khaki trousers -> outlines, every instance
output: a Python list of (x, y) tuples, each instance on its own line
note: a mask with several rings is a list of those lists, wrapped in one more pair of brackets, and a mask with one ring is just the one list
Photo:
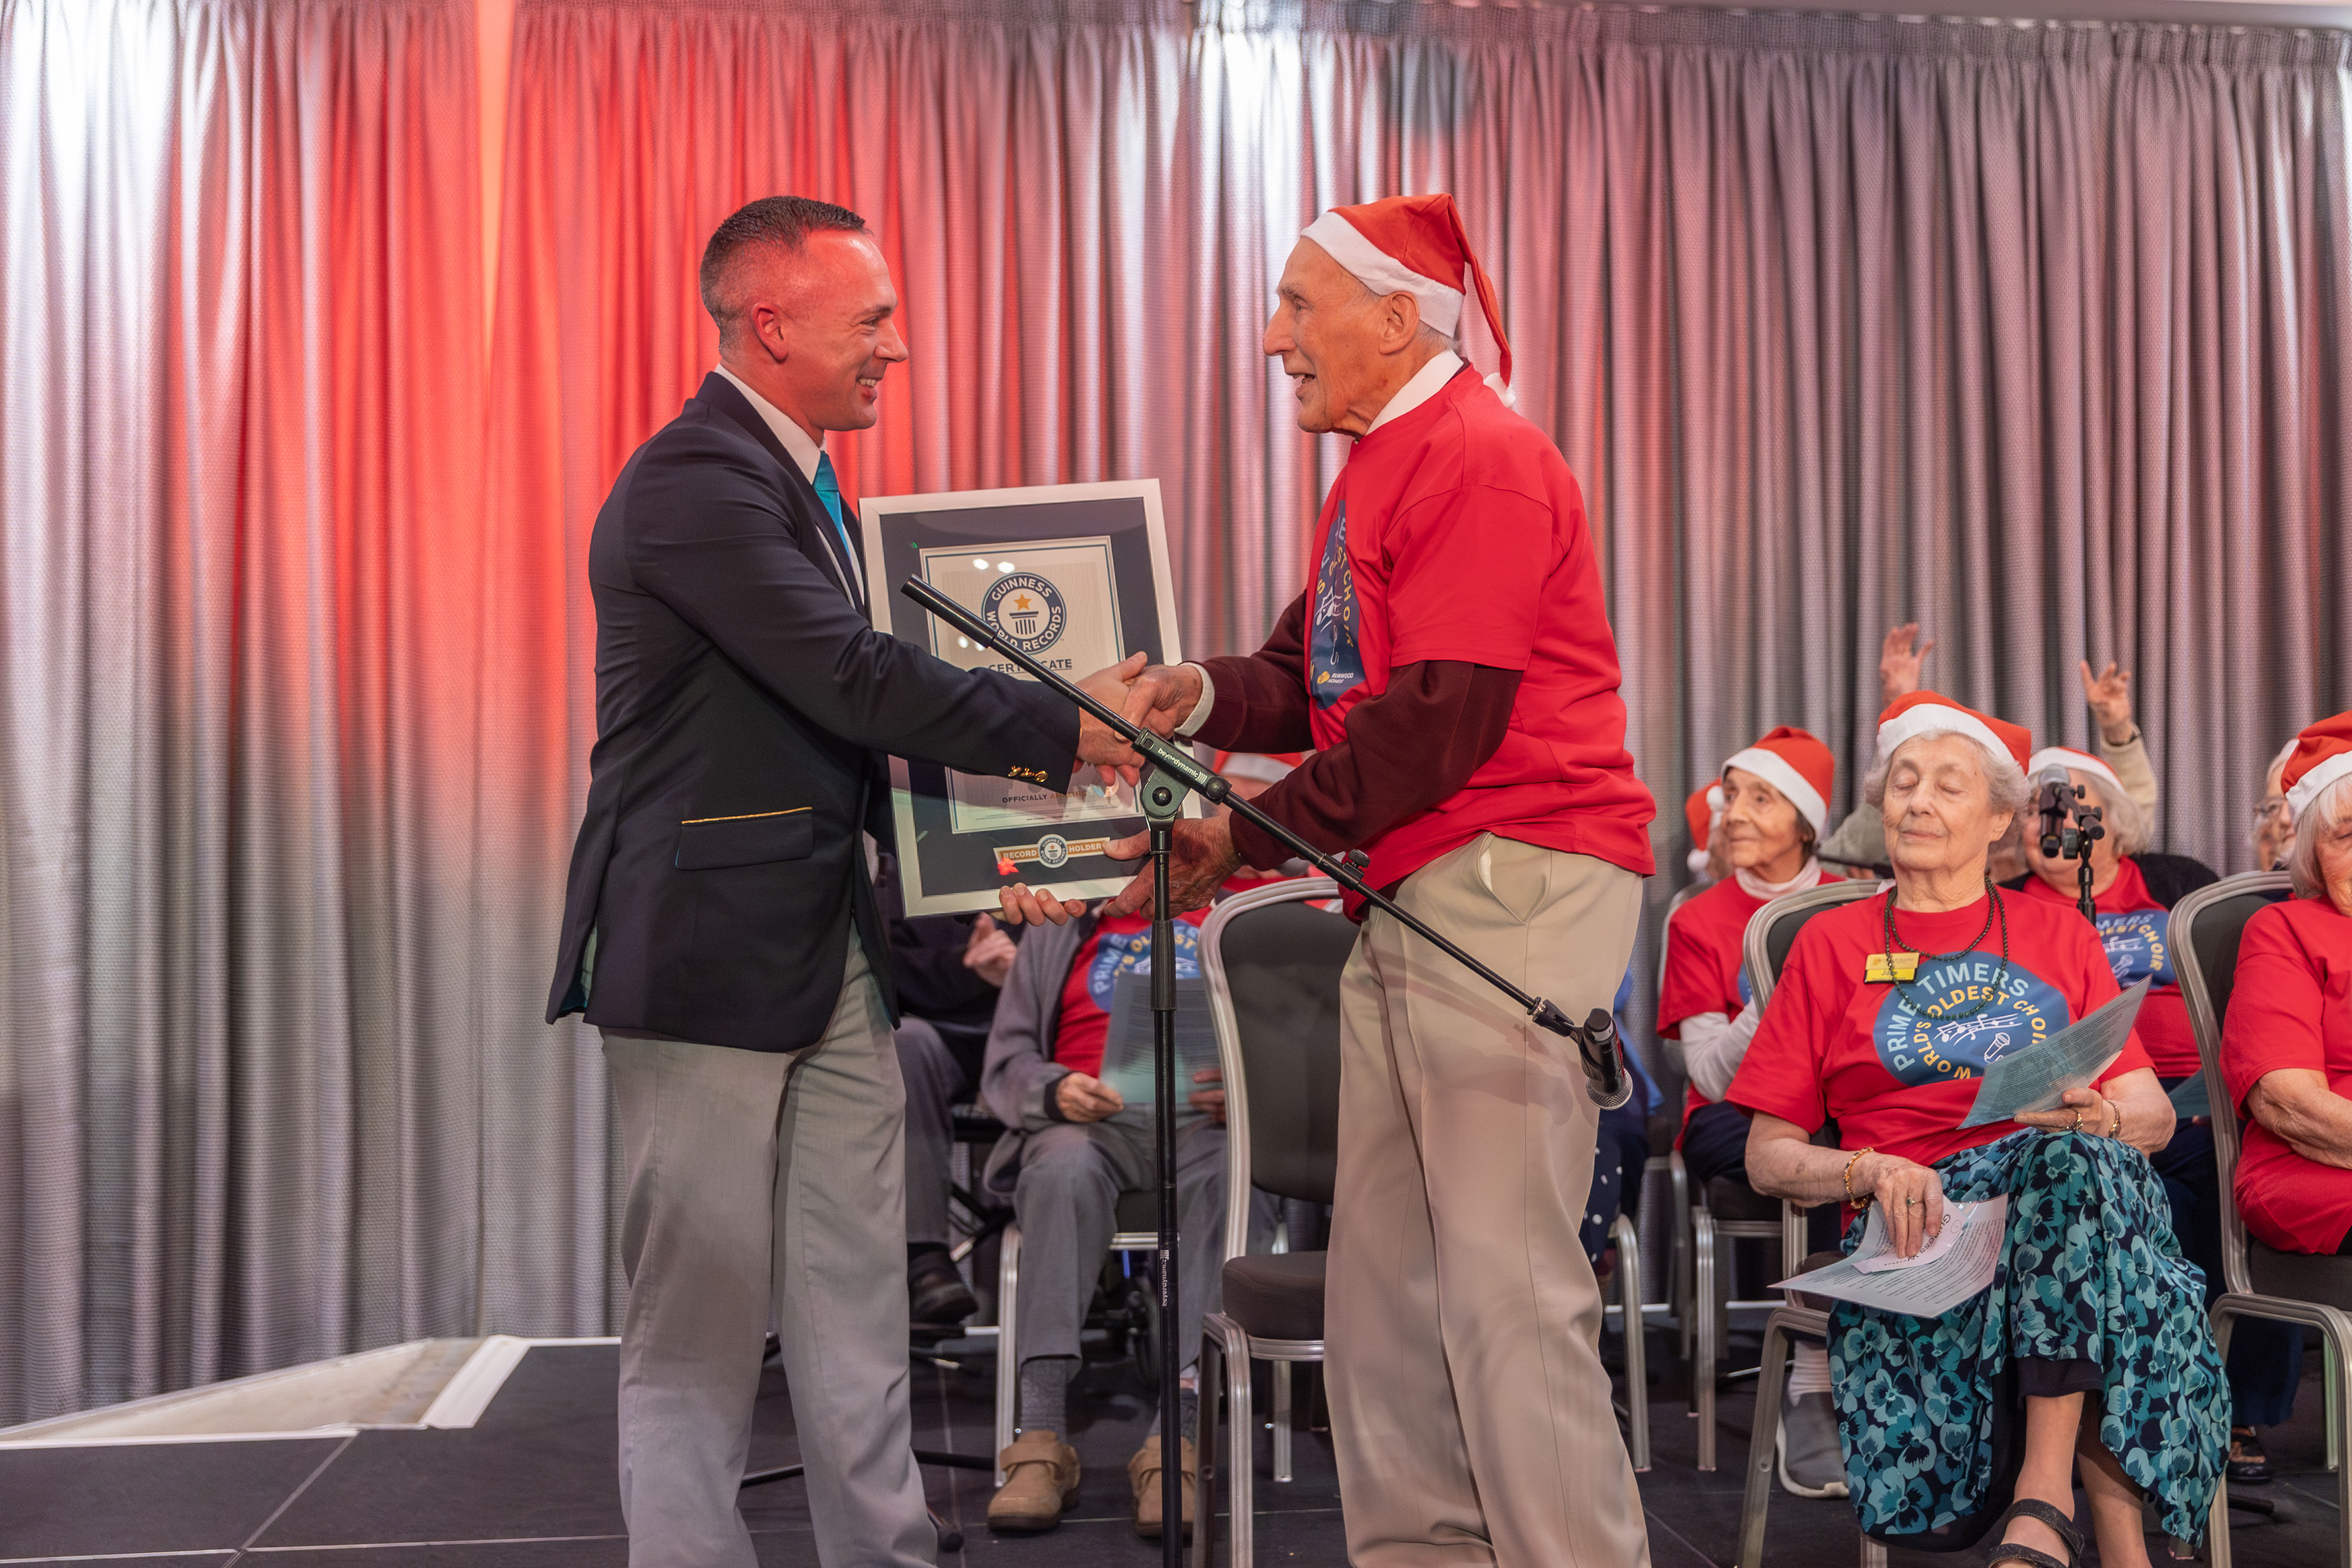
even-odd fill
[[(1543, 1033), (1458, 963), (1375, 910), (1343, 975), (1342, 1064), (1336, 1193), (1328, 1270), (1328, 1382), (1350, 1562), (1361, 1568), (1492, 1563), (1503, 1568), (1620, 1568), (1649, 1562), (1643, 1510), (1596, 1347), (1602, 1305), (1578, 1234), (1594, 1159), (1597, 1117), (1572, 1044)], [(1484, 836), (1408, 878), (1397, 901), (1517, 985), (1558, 1003), (1572, 1018), (1610, 1005), (1631, 955), (1641, 893), (1636, 875), (1597, 859)]]

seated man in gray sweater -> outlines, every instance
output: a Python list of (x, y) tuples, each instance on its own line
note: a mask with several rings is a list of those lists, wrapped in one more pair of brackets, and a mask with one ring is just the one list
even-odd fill
[[(1080, 1367), (1080, 1331), (1113, 1237), (1115, 1205), (1121, 1192), (1156, 1189), (1155, 1136), (1150, 1105), (1134, 1102), (1106, 1077), (1106, 1062), (1136, 1055), (1112, 1039), (1115, 1011), (1148, 1028), (1148, 1011), (1117, 1007), (1121, 985), (1142, 987), (1155, 960), (1149, 915), (1108, 919), (1093, 911), (1063, 926), (1041, 926), (1021, 942), (999, 1001), (982, 1071), (981, 1099), (1009, 1131), (991, 1154), (982, 1184), (1013, 1198), (1022, 1238), (1016, 1330), (1020, 1366), (998, 1371), (1019, 1379), (1019, 1435), (999, 1458), (1007, 1479), (988, 1506), (988, 1523), (997, 1531), (1052, 1530), (1078, 1497), (1079, 1462), (1066, 1437), (1067, 1388)], [(1178, 1108), (1176, 1175), (1181, 1228), (1179, 1344), (1197, 1348), (1223, 1252), (1225, 1142), (1223, 1094), (1214, 1067), (1196, 1070), (1187, 1103)], [(1156, 1539), (1161, 1530), (1160, 1439), (1157, 1430), (1129, 1463), (1138, 1533)], [(1200, 930), (1205, 910), (1178, 920), (1173, 942), (1179, 981), (1198, 978)], [(1188, 1367), (1181, 1460), (1188, 1525), (1197, 1459), (1192, 1436), (1195, 1403)], [(1206, 1023), (1180, 1017), (1180, 1039)], [(1128, 1079), (1139, 1100), (1149, 1085)], [(1200, 1005), (1190, 992), (1181, 1005)]]

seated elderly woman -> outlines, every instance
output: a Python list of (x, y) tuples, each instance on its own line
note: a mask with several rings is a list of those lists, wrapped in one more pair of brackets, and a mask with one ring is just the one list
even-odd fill
[(2277, 1250), (2313, 1254), (2352, 1254), (2352, 711), (2317, 722), (2305, 731), (2284, 770), (2285, 791), (2294, 807), (2293, 898), (2259, 911), (2244, 927), (2224, 1032), (2222, 1064), (2231, 1097), (2252, 1117), (2236, 1174), (2237, 1201), (2250, 1232)]
[[(2118, 985), (2127, 987), (2147, 979), (2152, 988), (2137, 1019), (2137, 1034), (2166, 1090), (2201, 1075), (2201, 1061), (2173, 962), (2168, 913), (2181, 897), (2217, 879), (2211, 868), (2190, 858), (2151, 852), (2148, 814), (2104, 760), (2070, 748), (2050, 746), (2032, 754), (2026, 773), (2038, 782), (2053, 768), (2063, 769), (2086, 805), (2101, 810), (2105, 835), (2090, 845), (2089, 865), (2096, 929)], [(2227, 1474), (2233, 1484), (2263, 1483), (2273, 1478), (2256, 1429), (2288, 1421), (2302, 1370), (2302, 1333), (2296, 1325), (2247, 1319), (2232, 1340), (2227, 1363), (2234, 1413)], [(2186, 1255), (2205, 1274), (2208, 1307), (2221, 1293), (2220, 1186), (2209, 1121), (2200, 1117), (2178, 1125), (2172, 1142), (2151, 1160), (2166, 1188), (2175, 1232)], [(2083, 861), (2042, 853), (2039, 823), (2029, 815), (2022, 837), (2029, 874), (2004, 885), (2032, 898), (2077, 908)]]
[[(2163, 1188), (2146, 1157), (2172, 1136), (2174, 1113), (2136, 1039), (2091, 1087), (2067, 1091), (2059, 1110), (1965, 1129), (1986, 1066), (2113, 1000), (2119, 991), (2095, 931), (2062, 905), (2001, 893), (1988, 879), (1988, 854), (2026, 803), (2024, 731), (1922, 690), (1886, 710), (1864, 796), (1881, 807), (1895, 873), (1889, 891), (1815, 916), (1799, 935), (1727, 1099), (1754, 1112), (1746, 1165), (1757, 1190), (1810, 1204), (1832, 1199), (1882, 1209), (1898, 1254), (1910, 1258), (1941, 1229), (1946, 1203), (2008, 1195), (2004, 1270), (1985, 1291), (1938, 1318), (1924, 1320), (1839, 1302), (1831, 1314), (1830, 1354), (1851, 1496), (1863, 1528), (1884, 1539), (1954, 1548), (2001, 1530), (1990, 1563), (2054, 1568), (2081, 1560), (2082, 1537), (2070, 1510), (2078, 1464), (2104, 1564), (2146, 1564), (2140, 1500), (2152, 1500), (2165, 1531), (2188, 1541), (2202, 1537), (2227, 1445), (2228, 1394), (2202, 1309), (2204, 1281), (2176, 1244)], [(1814, 1147), (1810, 1136), (1833, 1121), (1840, 1146)], [(1995, 1455), (2022, 1451), (2012, 1482)]]

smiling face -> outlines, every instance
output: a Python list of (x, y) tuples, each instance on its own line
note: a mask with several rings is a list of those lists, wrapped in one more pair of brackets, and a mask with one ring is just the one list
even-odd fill
[(1753, 872), (1772, 882), (1784, 881), (1802, 868), (1803, 819), (1793, 803), (1761, 777), (1737, 767), (1724, 773), (1722, 787), (1727, 797), (1720, 827), (1729, 865)]
[(1965, 735), (1948, 733), (1919, 737), (1905, 742), (1895, 754), (1886, 776), (1882, 817), (1896, 878), (1951, 873), (1981, 876), (1991, 845), (2007, 832), (2014, 813), (1994, 809), (1983, 751), (1977, 742)]
[(1277, 307), (1262, 337), (1263, 352), (1280, 360), (1294, 386), (1299, 427), (1308, 432), (1362, 435), (1396, 391), (1444, 347), (1442, 341), (1422, 330), (1418, 303), (1411, 294), (1376, 295), (1313, 241), (1302, 238), (1295, 247), (1277, 286)]
[(888, 367), (909, 357), (894, 320), (898, 301), (881, 252), (868, 234), (825, 230), (809, 235), (797, 253), (770, 247), (760, 255), (751, 280), (754, 291), (743, 314), (749, 342), (728, 352), (727, 363), (779, 408), (814, 432), (866, 429), (877, 421), (881, 382)]

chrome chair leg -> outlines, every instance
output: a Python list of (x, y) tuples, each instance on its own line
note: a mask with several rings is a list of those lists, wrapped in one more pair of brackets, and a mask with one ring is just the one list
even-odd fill
[(1617, 1273), (1622, 1331), (1629, 1458), (1637, 1473), (1652, 1468), (1646, 1368), (1646, 1321), (1643, 1309), (1643, 1288), (1641, 1250), (1637, 1233), (1628, 1218), (1620, 1213), (1611, 1229), (1619, 1251)]
[[(1013, 1441), (1018, 1415), (1019, 1360), (1016, 1331), (1021, 1234), (1017, 1225), (1007, 1225), (1000, 1235), (1000, 1269), (997, 1300), (998, 1332), (995, 1411), (996, 1422), (996, 1455), (1001, 1455)], [(1000, 1466), (993, 1470), (995, 1487), (1003, 1488), (1007, 1478)]]
[(1698, 1421), (1696, 1469), (1711, 1473), (1717, 1467), (1716, 1371), (1719, 1351), (1717, 1334), (1718, 1314), (1715, 1305), (1719, 1253), (1711, 1216), (1703, 1211), (1693, 1212), (1694, 1310), (1696, 1342), (1691, 1372), (1693, 1413)]
[(1292, 1363), (1273, 1361), (1269, 1363), (1271, 1386), (1271, 1440), (1272, 1479), (1276, 1483), (1289, 1483), (1294, 1479), (1292, 1445)]

